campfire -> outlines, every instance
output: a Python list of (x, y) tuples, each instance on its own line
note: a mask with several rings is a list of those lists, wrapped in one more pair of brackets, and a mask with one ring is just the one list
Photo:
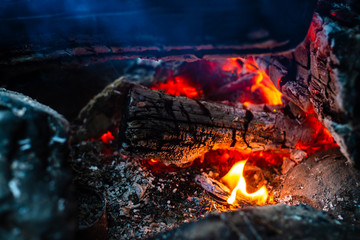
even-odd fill
[[(81, 149), (83, 145), (98, 146), (104, 156), (95, 161), (96, 167), (87, 165), (94, 158), (89, 156), (74, 165), (77, 169), (98, 168), (106, 172), (114, 172), (113, 167), (104, 169), (103, 162), (111, 161), (114, 156), (127, 159), (129, 166), (141, 169), (141, 175), (151, 174), (151, 178), (162, 180), (155, 185), (144, 186), (132, 178), (129, 187), (136, 196), (131, 202), (120, 200), (130, 192), (114, 194), (110, 201), (117, 206), (110, 211), (116, 226), (126, 223), (129, 230), (133, 229), (132, 221), (139, 222), (139, 231), (145, 234), (162, 229), (161, 225), (156, 224), (149, 228), (142, 220), (132, 217), (133, 208), (132, 201), (139, 202), (141, 207), (134, 207), (147, 209), (149, 201), (154, 201), (148, 206), (172, 209), (169, 214), (164, 213), (161, 218), (172, 218), (171, 214), (180, 215), (183, 222), (196, 220), (205, 213), (212, 212), (234, 211), (248, 206), (271, 205), (281, 202), (293, 203), (292, 195), (281, 196), (285, 177), (295, 166), (303, 164), (304, 160), (324, 151), (339, 148), (329, 131), (322, 125), (313, 109), (306, 112), (292, 105), (278, 90), (265, 72), (259, 68), (255, 58), (236, 58), (180, 64), (163, 63), (167, 66), (157, 66), (162, 72), (155, 74), (153, 82), (141, 84), (132, 82), (125, 77), (118, 79), (99, 94), (82, 110), (73, 131), (75, 142), (83, 142), (79, 145), (75, 145), (75, 149)], [(94, 178), (87, 170), (78, 176), (80, 182), (90, 177), (91, 181), (98, 181), (99, 175)], [(101, 123), (109, 123), (105, 126), (100, 124), (98, 118), (105, 110), (111, 113), (108, 119), (101, 117)], [(155, 195), (159, 199), (145, 200), (141, 203), (147, 194)], [(76, 150), (73, 158), (78, 159), (85, 152)], [(138, 218), (155, 219), (152, 214), (144, 216), (139, 212)], [(185, 208), (181, 199), (191, 206), (177, 211), (173, 208)], [(114, 188), (112, 177), (106, 188)], [(152, 62), (140, 61), (140, 65)], [(139, 182), (149, 181), (147, 177)], [(132, 173), (136, 178), (140, 173)], [(120, 220), (122, 215), (128, 220)], [(193, 215), (192, 211), (201, 213)]]
[[(204, 4), (189, 2), (169, 3), (164, 1), (142, 2), (111, 1), (107, 4), (93, 0), (49, 4), (43, 4), (35, 0), (30, 7), (26, 1), (5, 4), (4, 15), (0, 20), (0, 30), (6, 35), (1, 41), (0, 67), (4, 73), (0, 91), (0, 194), (2, 223), (0, 227), (0, 239), (218, 239), (265, 239), (272, 238), (353, 239), (360, 233), (359, 110), (359, 65), (357, 59), (360, 53), (358, 7), (354, 2), (322, 1), (275, 1), (276, 9), (265, 2), (261, 4), (242, 1), (238, 3), (211, 1)], [(9, 29), (20, 29), (17, 34)]]
[[(303, 122), (299, 125), (299, 133), (294, 135), (299, 138), (293, 143), (292, 148), (286, 145), (286, 141), (282, 142), (282, 146), (268, 149), (267, 143), (262, 143), (267, 151), (259, 150), (252, 150), (245, 138), (244, 142), (245, 146), (237, 146), (236, 135), (232, 131), (231, 143), (224, 143), (226, 137), (207, 135), (214, 138), (219, 138), (218, 142), (214, 141), (213, 146), (207, 146), (209, 152), (203, 151), (203, 156), (199, 156), (202, 147), (197, 147), (182, 155), (180, 164), (176, 160), (176, 154), (168, 155), (161, 160), (162, 154), (155, 150), (147, 152), (145, 156), (140, 153), (140, 159), (150, 159), (148, 163), (151, 166), (157, 165), (157, 170), (167, 170), (167, 165), (160, 166), (160, 163), (179, 165), (188, 164), (188, 160), (193, 168), (195, 164), (191, 161), (200, 162), (203, 167), (214, 165), (219, 169), (219, 176), (224, 176), (220, 179), (209, 179), (204, 175), (196, 177), (197, 182), (219, 199), (230, 204), (237, 204), (236, 198), (238, 190), (240, 196), (250, 202), (262, 205), (267, 204), (268, 192), (266, 186), (262, 183), (255, 192), (248, 193), (245, 179), (243, 175), (246, 161), (250, 159), (254, 167), (258, 165), (276, 166), (282, 164), (286, 160), (291, 162), (295, 165), (314, 152), (337, 146), (328, 130), (319, 122), (313, 112), (303, 114), (305, 119), (296, 119)], [(260, 111), (275, 113), (279, 112), (284, 118), (288, 116), (283, 115), (285, 108), (279, 92), (265, 72), (259, 69), (254, 58), (244, 59), (231, 58), (218, 61), (207, 61), (192, 63), (187, 63), (177, 69), (170, 70), (167, 77), (158, 77), (165, 82), (155, 81), (149, 88), (173, 96), (182, 96), (194, 99), (208, 99), (212, 101), (226, 101), (226, 104), (252, 110), (252, 105), (260, 105), (267, 109)], [(181, 105), (183, 109), (189, 108), (183, 98), (175, 98)], [(191, 128), (191, 122), (198, 119), (191, 119), (187, 114), (187, 126), (183, 128)], [(298, 135), (303, 134), (305, 129), (309, 132), (304, 142)], [(177, 143), (169, 146), (173, 149), (173, 153), (177, 152)], [(136, 106), (146, 107), (147, 102), (138, 102)], [(209, 108), (208, 115), (213, 116), (219, 112), (209, 112), (213, 109)], [(186, 130), (179, 127), (176, 131), (180, 134)], [(133, 154), (136, 150), (129, 147), (127, 151)], [(102, 138), (110, 132), (104, 134), (101, 138), (105, 143), (109, 143)], [(217, 127), (214, 123), (212, 131), (216, 131)], [(137, 138), (137, 134), (129, 134), (133, 138)], [(193, 146), (199, 145), (194, 138)], [(241, 152), (235, 153), (230, 149), (236, 149)], [(173, 140), (177, 139), (167, 136), (162, 136)], [(227, 174), (224, 165), (228, 165)], [(144, 127), (139, 121), (140, 129)], [(224, 152), (220, 155), (218, 148)], [(149, 116), (146, 120), (153, 120)], [(170, 134), (165, 130), (163, 134)], [(180, 72), (174, 75), (175, 70)], [(186, 121), (178, 118), (177, 121)], [(148, 134), (153, 137), (157, 134)], [(133, 112), (140, 111), (136, 108)], [(172, 107), (174, 103), (168, 103)], [(160, 130), (154, 126), (157, 132)], [(234, 114), (234, 118), (239, 117)], [(224, 146), (228, 148), (220, 149)], [(213, 182), (218, 180), (222, 182)]]

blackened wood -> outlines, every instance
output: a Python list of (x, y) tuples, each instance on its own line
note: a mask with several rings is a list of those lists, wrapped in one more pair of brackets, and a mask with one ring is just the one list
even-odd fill
[(69, 124), (62, 116), (53, 110), (21, 94), (0, 88), (0, 200), (1, 204), (0, 211), (2, 218), (0, 229), (0, 239), (23, 239), (27, 238), (38, 239), (72, 239), (75, 226), (74, 206), (72, 202), (71, 182), (70, 173), (67, 167), (67, 160), (69, 148), (67, 140)]
[(132, 84), (128, 82), (123, 77), (110, 84), (101, 92), (92, 99), (89, 102), (80, 112), (78, 117), (77, 124), (74, 124), (74, 134), (72, 134), (72, 142), (77, 142), (83, 140), (87, 140), (102, 137), (100, 136), (108, 131), (115, 133), (118, 130), (125, 115), (126, 107), (128, 104), (128, 94)]
[(360, 232), (359, 226), (353, 226), (336, 221), (324, 212), (316, 210), (308, 206), (300, 205), (296, 206), (276, 205), (271, 206), (255, 207), (249, 207), (238, 211), (230, 212), (223, 212), (219, 214), (209, 216), (197, 222), (189, 223), (182, 226), (169, 232), (161, 233), (149, 239), (156, 240), (168, 240), (172, 239), (181, 240), (198, 240), (221, 239), (227, 240), (234, 239), (328, 239), (332, 240), (343, 239), (357, 239)]
[(284, 51), (294, 48), (304, 39), (309, 26), (315, 5), (316, 0), (298, 0), (288, 1), (284, 0), (262, 1), (231, 1), (207, 0), (193, 1), (189, 0), (179, 1), (168, 1), (164, 0), (148, 1), (143, 0), (125, 1), (110, 0), (106, 1), (91, 0), (75, 1), (60, 1), (54, 0), (45, 2), (40, 0), (29, 1), (22, 0), (14, 2), (5, 1), (0, 7), (0, 32), (2, 36), (7, 36), (0, 39), (0, 62), (13, 64), (21, 62), (42, 61), (57, 61), (72, 62), (81, 56), (84, 61), (91, 61), (94, 56), (99, 60), (118, 59), (128, 57), (145, 57), (158, 58), (172, 56), (182, 59), (192, 59), (209, 55), (256, 54)]
[(77, 135), (79, 139), (88, 139), (97, 137), (109, 130), (119, 131), (119, 146), (122, 153), (144, 159), (157, 159), (167, 164), (184, 165), (191, 162), (196, 158), (201, 156), (210, 150), (225, 148), (226, 149), (249, 150), (257, 151), (276, 150), (283, 148), (293, 148), (300, 141), (309, 146), (315, 140), (316, 134), (311, 127), (288, 117), (278, 110), (270, 111), (262, 105), (245, 109), (242, 105), (236, 106), (200, 100), (195, 100), (185, 97), (168, 95), (160, 91), (155, 91), (140, 85), (129, 83), (123, 78), (115, 82), (92, 100), (82, 111), (79, 117), (82, 123)]
[(315, 14), (306, 40), (296, 48), (294, 52), (283, 56), (270, 56), (258, 58), (260, 65), (266, 68), (271, 78), (282, 93), (306, 112), (314, 110), (322, 122), (329, 130), (340, 147), (344, 155), (353, 163), (360, 166), (360, 152), (358, 147), (360, 142), (360, 93), (360, 63), (357, 59), (360, 54), (360, 43), (359, 32), (354, 26), (360, 24), (358, 16), (360, 12), (359, 3), (354, 1), (349, 1), (345, 4), (340, 4), (336, 1), (319, 1), (318, 12)]
[(264, 108), (249, 108), (237, 107), (224, 104), (167, 95), (160, 91), (154, 91), (139, 85), (133, 85), (128, 95), (129, 104), (124, 114), (126, 117), (121, 124), (120, 133), (120, 139), (121, 149), (126, 152), (142, 159), (147, 158), (159, 159), (167, 164), (183, 165), (206, 153), (207, 151), (221, 148), (228, 149), (261, 151), (274, 150), (284, 148), (294, 148), (298, 141), (309, 143), (315, 140), (313, 130), (310, 126), (305, 126), (286, 116), (280, 111), (273, 112), (264, 110)]

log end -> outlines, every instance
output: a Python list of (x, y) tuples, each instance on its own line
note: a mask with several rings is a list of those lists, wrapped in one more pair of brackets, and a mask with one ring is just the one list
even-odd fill
[(124, 108), (126, 107), (127, 96), (132, 84), (128, 81), (127, 81), (125, 77), (121, 77), (109, 85), (102, 91), (98, 94), (81, 110), (78, 116), (76, 121), (80, 127), (74, 132), (72, 141), (77, 142), (83, 140), (87, 140), (93, 138), (98, 138), (104, 133), (110, 130), (115, 130), (114, 127), (120, 125), (118, 124), (121, 120), (123, 115)]

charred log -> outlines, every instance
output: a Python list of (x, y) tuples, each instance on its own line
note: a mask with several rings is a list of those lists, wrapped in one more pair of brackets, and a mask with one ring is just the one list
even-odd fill
[(119, 133), (119, 146), (123, 153), (143, 159), (158, 159), (167, 164), (184, 165), (203, 155), (210, 150), (224, 148), (228, 149), (262, 151), (292, 148), (300, 141), (308, 145), (315, 141), (316, 135), (313, 128), (287, 116), (278, 109), (268, 110), (272, 107), (256, 106), (248, 108), (200, 100), (195, 100), (184, 97), (165, 94), (161, 91), (155, 91), (139, 85), (128, 83), (123, 77), (112, 84), (90, 102), (82, 111), (79, 117), (82, 122), (83, 128), (78, 129), (77, 135), (79, 139), (87, 139), (99, 137), (108, 130)]
[(360, 231), (359, 227), (354, 227), (346, 224), (342, 224), (332, 218), (325, 213), (303, 205), (298, 206), (274, 205), (273, 206), (251, 207), (233, 212), (221, 213), (217, 215), (213, 215), (197, 222), (186, 224), (174, 230), (160, 234), (150, 239), (156, 240), (159, 239), (175, 239), (179, 240), (186, 239), (196, 239), (198, 240), (207, 239), (296, 239), (356, 239)]
[(345, 1), (349, 3), (333, 3), (336, 1), (319, 1), (318, 12), (314, 16), (306, 41), (297, 47), (293, 53), (281, 56), (260, 57), (259, 61), (263, 67), (267, 68), (270, 77), (282, 93), (306, 112), (314, 110), (325, 125), (330, 131), (346, 157), (358, 166), (360, 157), (358, 146), (360, 141), (359, 122), (360, 117), (359, 80), (360, 65), (358, 59), (360, 49), (359, 32), (355, 26), (360, 24), (358, 17), (359, 11), (359, 5), (353, 1)]
[(75, 226), (74, 209), (70, 188), (71, 179), (66, 161), (68, 150), (68, 143), (67, 139), (69, 127), (69, 123), (59, 114), (53, 110), (21, 94), (0, 89), (0, 200), (1, 204), (0, 211), (1, 220), (0, 233), (0, 239), (25, 239), (30, 237), (34, 239), (72, 239)]

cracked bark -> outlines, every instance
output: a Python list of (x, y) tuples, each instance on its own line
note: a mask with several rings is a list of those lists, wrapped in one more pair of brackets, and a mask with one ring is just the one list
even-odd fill
[(360, 61), (357, 60), (360, 53), (360, 46), (359, 29), (354, 26), (359, 26), (360, 21), (357, 17), (360, 12), (359, 3), (352, 1), (341, 3), (334, 1), (318, 1), (317, 14), (315, 14), (307, 37), (303, 43), (297, 47), (292, 54), (280, 56), (264, 56), (259, 58), (260, 65), (264, 68), (281, 92), (289, 99), (306, 112), (314, 110), (325, 127), (327, 127), (340, 147), (343, 154), (353, 163), (359, 166), (360, 152), (358, 148), (360, 140), (360, 113), (359, 108), (360, 98), (358, 93), (360, 89), (359, 81)]
[[(275, 112), (268, 110), (272, 108), (261, 106), (253, 106), (247, 109), (242, 106), (232, 106), (224, 104), (200, 100), (195, 100), (184, 97), (168, 95), (160, 91), (155, 91), (139, 85), (126, 82), (126, 79), (122, 78), (115, 82), (101, 93), (87, 106), (82, 110), (80, 117), (84, 129), (78, 131), (78, 138), (87, 139), (98, 136), (110, 129), (119, 129), (119, 145), (122, 153), (142, 159), (157, 159), (166, 164), (174, 164), (178, 166), (186, 165), (210, 150), (224, 148), (228, 149), (262, 151), (271, 150), (278, 150), (282, 148), (294, 148), (298, 141), (310, 143), (315, 140), (316, 136), (313, 129), (287, 116), (279, 110)], [(102, 127), (98, 127), (101, 120)]]

